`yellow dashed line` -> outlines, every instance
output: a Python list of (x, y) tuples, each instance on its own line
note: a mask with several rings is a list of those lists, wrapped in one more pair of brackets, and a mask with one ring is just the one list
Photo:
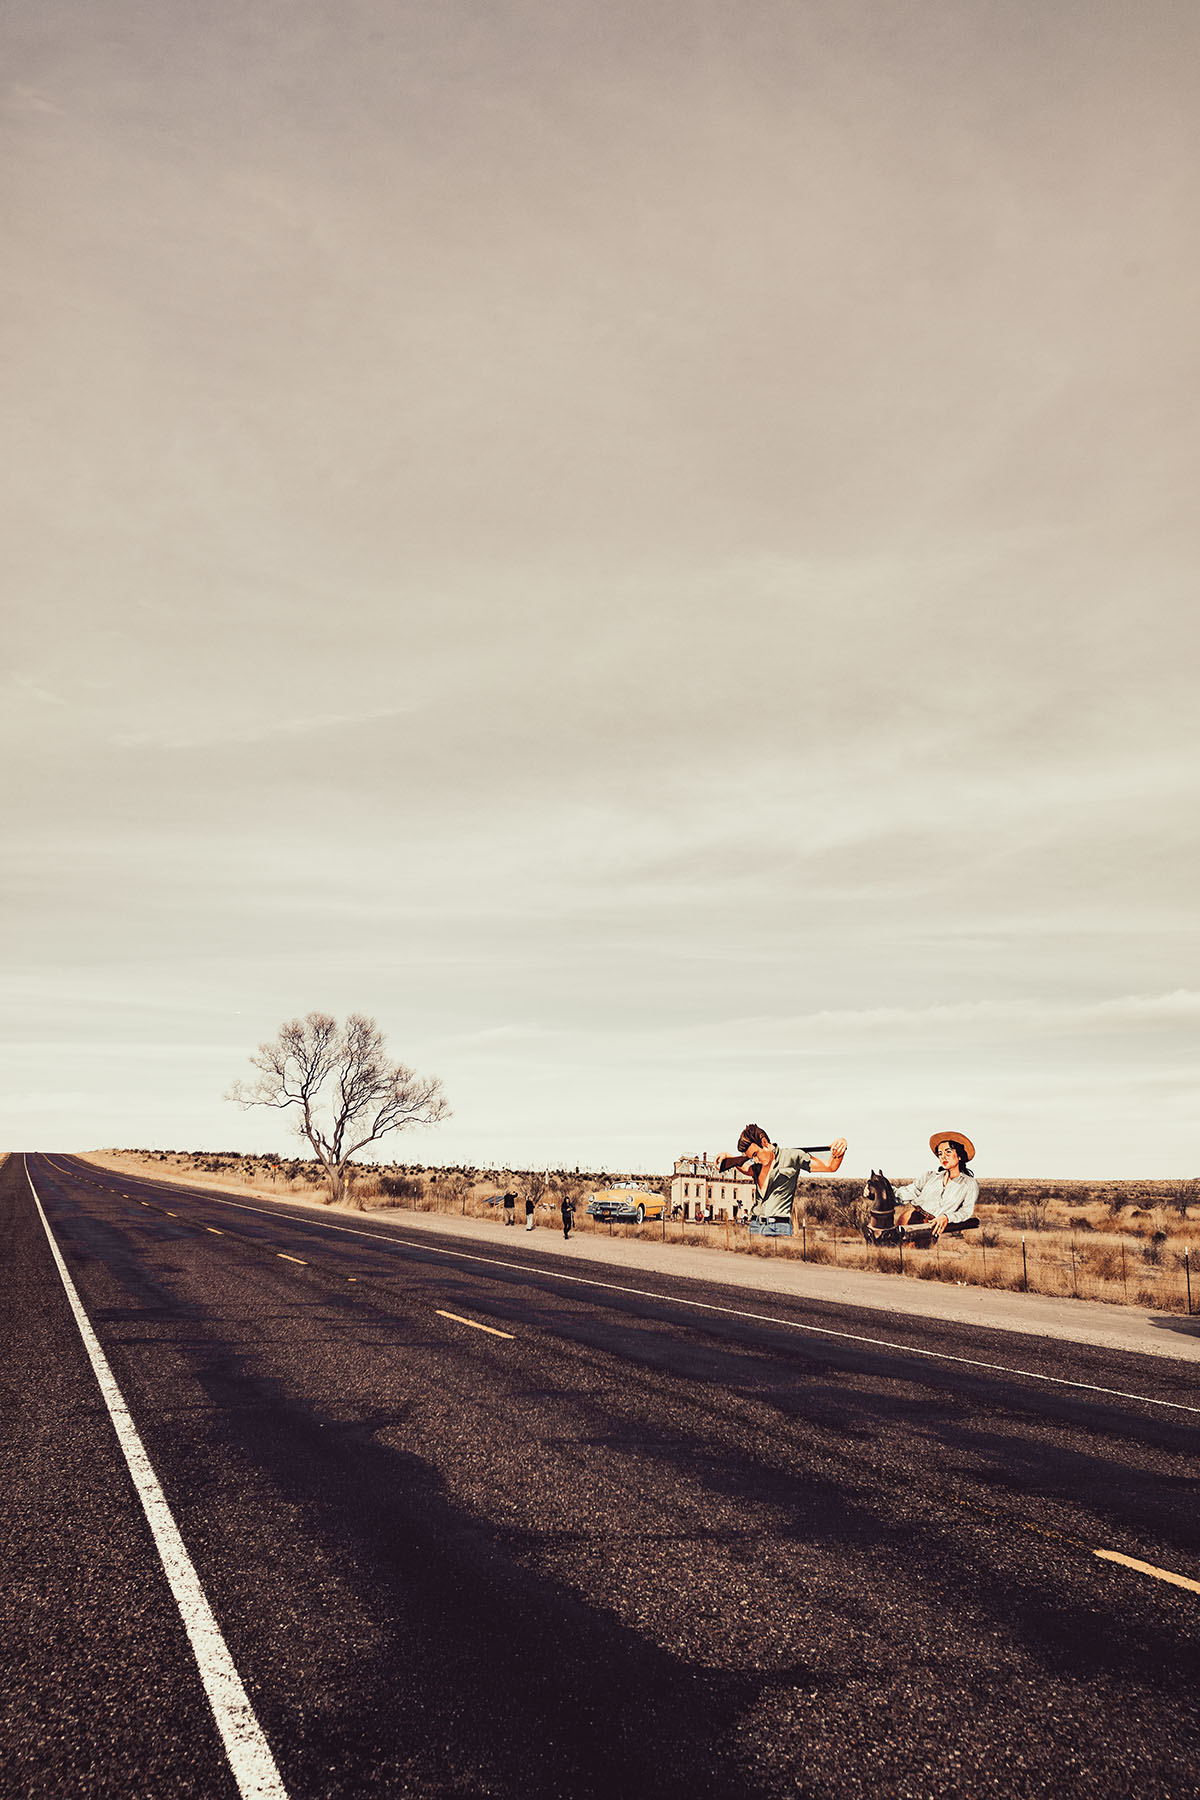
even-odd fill
[(210, 1227), (204, 1228), (209, 1232), (215, 1235), (224, 1235), (224, 1233), (216, 1228)]
[(1115, 1563), (1193, 1592), (1200, 1593), (1200, 1582), (1185, 1577), (1113, 1551), (1097, 1549), (1092, 1552), (1098, 1558)]
[[(1055, 1540), (1079, 1550), (1088, 1551), (1096, 1557), (1119, 1565), (1193, 1592), (1200, 1593), (1200, 1582), (1174, 1573), (1115, 1551), (1094, 1548), (1071, 1534), (1035, 1525), (1023, 1520), (1010, 1521), (1026, 1531), (1048, 1540)], [(955, 1503), (996, 1521), (1004, 1517), (999, 1511), (959, 1499)]]
[(310, 1266), (302, 1259), (296, 1258), (285, 1253), (277, 1252), (277, 1256), (282, 1259), (305, 1266)]
[(463, 1317), (441, 1309), (435, 1309), (440, 1316), (502, 1338), (513, 1339), (514, 1335)]

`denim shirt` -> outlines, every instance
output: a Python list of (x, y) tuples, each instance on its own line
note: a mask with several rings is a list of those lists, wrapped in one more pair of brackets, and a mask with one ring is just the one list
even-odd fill
[(943, 1170), (939, 1167), (897, 1191), (897, 1202), (903, 1204), (916, 1203), (935, 1218), (945, 1214), (949, 1224), (958, 1223), (972, 1216), (979, 1196), (978, 1183), (973, 1176), (962, 1173), (942, 1187)]

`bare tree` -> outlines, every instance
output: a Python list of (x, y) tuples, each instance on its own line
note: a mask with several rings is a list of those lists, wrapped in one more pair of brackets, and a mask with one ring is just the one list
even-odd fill
[(437, 1077), (419, 1077), (411, 1069), (388, 1058), (383, 1035), (374, 1019), (352, 1013), (342, 1027), (329, 1015), (313, 1012), (284, 1024), (273, 1042), (263, 1043), (250, 1061), (259, 1074), (248, 1083), (236, 1082), (226, 1097), (243, 1107), (299, 1108), (296, 1131), (307, 1139), (323, 1167), (328, 1187), (328, 1204), (342, 1200), (349, 1190), (351, 1158), (365, 1147), (391, 1133), (413, 1125), (431, 1125), (448, 1116), (450, 1110)]

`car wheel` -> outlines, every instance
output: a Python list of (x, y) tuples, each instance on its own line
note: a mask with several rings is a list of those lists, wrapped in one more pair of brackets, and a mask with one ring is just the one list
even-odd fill
[(636, 1222), (640, 1225), (645, 1220), (645, 1209), (644, 1205), (638, 1204), (636, 1211)]

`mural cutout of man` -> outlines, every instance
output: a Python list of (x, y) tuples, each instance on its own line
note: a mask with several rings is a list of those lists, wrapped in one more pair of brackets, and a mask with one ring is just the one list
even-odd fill
[[(772, 1142), (761, 1125), (750, 1123), (740, 1133), (736, 1153), (724, 1153), (716, 1160), (719, 1171), (738, 1167), (754, 1179), (757, 1192), (750, 1209), (749, 1229), (753, 1236), (787, 1236), (793, 1233), (792, 1214), (798, 1178), (809, 1173), (834, 1173), (840, 1168), (848, 1143), (841, 1137), (828, 1146), (800, 1147), (782, 1147)], [(822, 1160), (817, 1154), (818, 1150), (828, 1151), (829, 1161)]]

